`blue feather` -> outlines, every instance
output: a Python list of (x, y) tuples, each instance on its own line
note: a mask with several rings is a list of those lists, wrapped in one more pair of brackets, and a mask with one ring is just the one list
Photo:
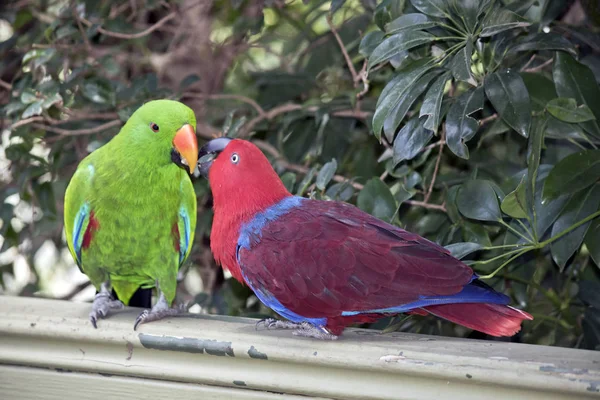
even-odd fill
[(184, 229), (184, 234), (180, 236), (180, 249), (179, 251), (180, 255), (179, 260), (180, 264), (183, 263), (184, 259), (189, 247), (191, 233), (190, 224), (190, 220), (186, 209), (182, 206), (179, 211), (179, 218), (183, 221)]
[(346, 311), (342, 312), (342, 316), (351, 316), (360, 314), (381, 313), (403, 313), (411, 310), (434, 305), (468, 303), (508, 304), (510, 300), (506, 295), (496, 292), (488, 286), (476, 281), (477, 277), (475, 274), (471, 283), (465, 286), (462, 291), (453, 295), (445, 296), (423, 296), (418, 300), (409, 303), (387, 308), (357, 311)]
[(73, 228), (72, 237), (72, 245), (77, 257), (77, 263), (80, 264), (81, 262), (81, 249), (83, 241), (83, 234), (85, 231), (84, 225), (87, 225), (85, 221), (89, 221), (89, 212), (90, 208), (88, 203), (86, 201), (80, 208), (75, 218), (75, 223)]
[(290, 196), (285, 198), (261, 212), (256, 214), (254, 218), (241, 226), (237, 242), (238, 248), (250, 249), (252, 241), (258, 241), (261, 236), (262, 229), (268, 222), (273, 221), (295, 208), (301, 205), (307, 199), (297, 196)]

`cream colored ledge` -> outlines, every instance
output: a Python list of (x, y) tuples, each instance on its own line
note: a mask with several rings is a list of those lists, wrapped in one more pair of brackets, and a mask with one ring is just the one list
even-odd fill
[(496, 342), (468, 340), (400, 333), (382, 334), (376, 331), (348, 329), (340, 340), (333, 342), (293, 337), (289, 331), (255, 331), (255, 320), (214, 316), (186, 316), (142, 325), (136, 333), (131, 327), (139, 310), (128, 309), (99, 322), (97, 331), (88, 322), (89, 304), (50, 300), (0, 296), (0, 399), (108, 399), (117, 398), (150, 399), (300, 399), (304, 398), (367, 399), (469, 400), (474, 399), (573, 399), (600, 398), (600, 352)]

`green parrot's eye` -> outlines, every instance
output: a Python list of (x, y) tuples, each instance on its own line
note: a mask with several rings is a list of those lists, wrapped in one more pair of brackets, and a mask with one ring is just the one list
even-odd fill
[(150, 123), (150, 124), (151, 129), (155, 132), (158, 132), (159, 130), (159, 126), (155, 123)]

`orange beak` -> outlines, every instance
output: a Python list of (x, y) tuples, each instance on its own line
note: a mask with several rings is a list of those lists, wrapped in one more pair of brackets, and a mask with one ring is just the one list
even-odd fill
[(197, 165), (198, 155), (198, 147), (196, 135), (194, 129), (190, 124), (186, 124), (177, 131), (173, 141), (173, 146), (180, 155), (187, 163), (190, 174), (194, 171)]

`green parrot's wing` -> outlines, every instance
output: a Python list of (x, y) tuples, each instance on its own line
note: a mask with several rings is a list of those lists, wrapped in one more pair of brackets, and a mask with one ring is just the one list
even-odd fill
[(189, 255), (191, 250), (196, 228), (197, 212), (197, 200), (193, 186), (188, 176), (183, 176), (181, 183), (181, 205), (179, 211), (177, 228), (178, 226), (179, 242), (179, 266), (181, 266)]
[(91, 163), (83, 161), (80, 165), (71, 180), (66, 190), (64, 206), (64, 223), (67, 242), (68, 247), (77, 264), (82, 272), (81, 254), (82, 248), (89, 246), (93, 230), (97, 225), (93, 215), (89, 202), (87, 201), (94, 173), (94, 169)]

